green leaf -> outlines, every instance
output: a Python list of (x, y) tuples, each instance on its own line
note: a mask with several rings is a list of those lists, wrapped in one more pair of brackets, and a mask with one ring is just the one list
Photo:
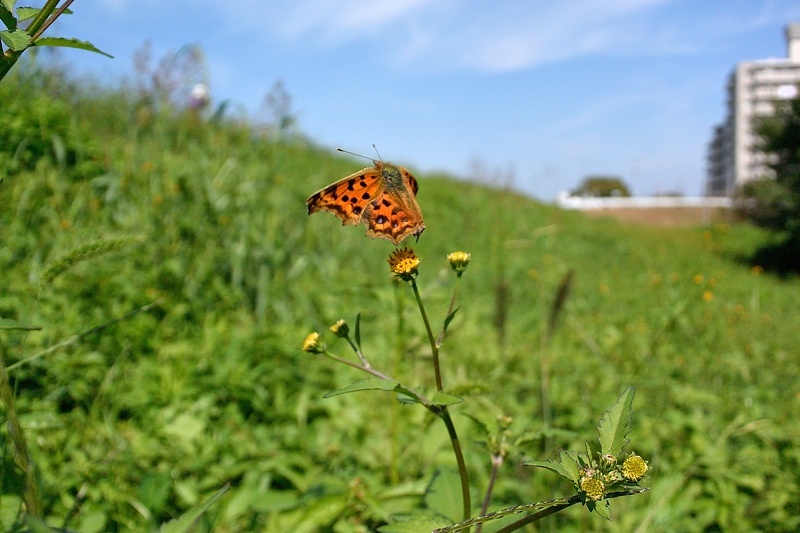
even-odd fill
[(38, 39), (34, 44), (36, 46), (50, 46), (75, 48), (97, 53), (113, 59), (113, 56), (99, 49), (89, 42), (72, 38), (54, 37), (43, 37)]
[(228, 483), (220, 489), (202, 503), (196, 506), (179, 517), (163, 525), (160, 529), (160, 533), (181, 533), (189, 531), (194, 527), (201, 516), (224, 494), (230, 489), (230, 485)]
[(632, 417), (633, 413), (632, 404), (635, 393), (634, 387), (628, 387), (620, 396), (617, 400), (602, 417), (597, 428), (599, 435), (599, 440), (602, 454), (617, 455), (621, 453), (622, 449), (628, 442), (627, 436), (631, 429), (632, 425)]
[(4, 31), (0, 31), (0, 40), (10, 49), (14, 51), (24, 51), (30, 44), (30, 37), (24, 30), (6, 30)]
[(17, 11), (18, 20), (21, 22), (22, 21), (28, 20), (36, 17), (41, 10), (40, 8), (24, 7), (20, 7)]
[(13, 6), (14, 0), (7, 1), (3, 0), (0, 3), (0, 19), (4, 24), (8, 30), (15, 30), (17, 27), (17, 21), (13, 14), (13, 7), (8, 8), (5, 4), (9, 3)]
[(53, 533), (53, 530), (41, 519), (32, 515), (25, 515), (25, 522), (29, 529), (31, 533)]
[(325, 394), (322, 398), (328, 398), (343, 394), (368, 390), (377, 390), (389, 392), (396, 392), (408, 396), (413, 403), (419, 402), (415, 394), (409, 389), (405, 387), (395, 380), (389, 380), (378, 378), (367, 378), (340, 389)]
[(446, 331), (449, 325), (454, 318), (456, 314), (460, 308), (460, 306), (455, 308), (452, 312), (448, 314), (444, 321), (443, 327), (444, 331)]
[(433, 405), (437, 405), (441, 406), (452, 405), (463, 403), (463, 398), (447, 394), (438, 390), (428, 404)]
[(360, 325), (361, 315), (359, 312), (356, 317), (355, 327), (354, 332), (355, 344), (360, 350), (361, 346), (361, 342)]
[(171, 487), (171, 475), (167, 472), (161, 472), (153, 471), (144, 474), (137, 490), (137, 499), (154, 515), (162, 512), (169, 496)]
[(593, 511), (601, 517), (607, 520), (611, 521), (611, 510), (610, 503), (606, 500), (596, 502)]
[[(26, 7), (21, 7), (17, 9), (17, 14), (19, 21), (23, 21), (35, 18), (39, 14), (41, 10), (40, 8)], [(59, 14), (68, 15), (73, 13), (70, 9), (66, 9)]]
[(559, 460), (537, 461), (526, 461), (522, 465), (544, 468), (552, 471), (563, 477), (569, 481), (575, 484), (579, 483), (580, 473), (579, 471), (580, 467), (579, 457), (578, 453), (566, 450), (561, 450), (559, 456)]
[(441, 516), (452, 522), (456, 522), (460, 519), (463, 507), (460, 478), (456, 470), (447, 468), (440, 468), (435, 472), (431, 481), (426, 490), (424, 500), (427, 507)]
[(345, 493), (338, 494), (330, 494), (310, 500), (303, 504), (302, 514), (299, 520), (293, 524), (290, 530), (294, 533), (313, 533), (322, 530), (324, 525), (328, 525), (335, 521), (348, 508), (349, 502), (349, 494)]

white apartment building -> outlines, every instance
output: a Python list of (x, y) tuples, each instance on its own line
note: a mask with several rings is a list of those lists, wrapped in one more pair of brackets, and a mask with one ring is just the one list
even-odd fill
[(706, 196), (732, 196), (745, 182), (770, 176), (770, 171), (764, 164), (763, 156), (756, 149), (758, 138), (753, 129), (753, 119), (773, 113), (775, 100), (797, 98), (800, 84), (800, 24), (789, 24), (786, 28), (787, 58), (739, 62), (729, 78), (727, 89), (727, 117), (723, 123), (715, 127), (707, 152), (708, 165), (707, 173)]

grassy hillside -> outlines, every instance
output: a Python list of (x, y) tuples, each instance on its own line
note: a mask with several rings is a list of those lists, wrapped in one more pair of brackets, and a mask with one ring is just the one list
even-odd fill
[[(338, 356), (348, 356), (346, 345), (327, 331), (341, 317), (352, 325), (360, 312), (363, 347), (374, 366), (428, 392), (433, 390), (428, 348), (409, 287), (392, 282), (386, 261), (393, 245), (365, 238), (363, 226), (343, 228), (331, 214), (307, 216), (304, 200), (310, 193), (366, 165), (298, 138), (279, 140), (245, 123), (213, 123), (150, 108), (123, 91), (61, 91), (39, 86), (35, 103), (20, 103), (19, 79), (1, 83), (0, 127), (7, 132), (15, 116), (38, 122), (45, 148), (28, 162), (13, 160), (20, 143), (3, 145), (5, 180), (0, 186), (0, 321), (39, 327), (35, 331), (0, 330), (0, 347), (17, 393), (17, 407), (37, 469), (49, 524), (80, 531), (143, 530), (168, 521), (230, 481), (232, 488), (206, 515), (200, 527), (217, 531), (365, 531), (414, 508), (437, 467), (454, 464), (445, 432), (417, 406), (400, 406), (386, 393), (368, 392), (323, 399), (323, 394), (367, 376), (299, 349), (307, 332), (318, 330)], [(554, 458), (556, 448), (581, 449), (604, 409), (630, 384), (637, 389), (632, 447), (651, 462), (648, 494), (613, 501), (611, 523), (576, 507), (547, 519), (543, 528), (557, 531), (790, 530), (800, 526), (800, 447), (799, 280), (773, 278), (739, 260), (769, 237), (747, 226), (656, 230), (589, 218), (478, 184), (417, 173), (427, 229), (413, 248), (422, 260), (418, 279), (430, 316), (440, 322), (448, 306), (452, 280), (444, 255), (459, 249), (473, 254), (458, 295), (461, 306), (441, 352), (446, 387), (467, 401), (452, 408), (471, 471), (475, 503), (481, 500), (490, 464), (480, 433), (465, 415), (513, 417), (516, 435), (552, 434), (545, 452), (540, 437), (515, 446), (500, 476), (493, 509), (570, 494), (550, 473), (518, 467), (521, 460)], [(11, 524), (22, 491), (7, 435), (4, 431), (3, 521)], [(550, 344), (543, 342), (551, 304), (560, 279), (572, 269), (576, 278)], [(542, 387), (550, 399), (554, 434), (543, 425)], [(550, 383), (540, 379), (549, 366)]]

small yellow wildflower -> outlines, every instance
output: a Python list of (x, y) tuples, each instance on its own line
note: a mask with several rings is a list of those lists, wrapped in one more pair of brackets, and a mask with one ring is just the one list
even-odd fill
[(589, 476), (587, 476), (580, 479), (580, 490), (585, 493), (588, 498), (593, 501), (598, 501), (603, 498), (605, 491), (605, 484), (600, 478)]
[(648, 466), (646, 461), (645, 461), (639, 456), (632, 452), (624, 461), (622, 467), (622, 474), (625, 479), (634, 482), (638, 482), (648, 472)]
[(764, 269), (760, 266), (758, 265), (756, 265), (751, 268), (751, 272), (752, 274), (757, 276), (762, 274)]
[(451, 253), (447, 255), (447, 259), (452, 269), (459, 275), (463, 273), (466, 269), (469, 263), (471, 258), (471, 254), (461, 251), (457, 251)]
[(693, 276), (693, 282), (698, 285), (702, 284), (704, 280), (704, 276), (701, 274), (697, 274)]
[(320, 353), (324, 352), (325, 348), (325, 344), (320, 340), (320, 334), (317, 332), (312, 332), (307, 335), (302, 344), (303, 351), (310, 353)]
[(411, 248), (402, 248), (394, 251), (390, 256), (388, 260), (389, 265), (392, 272), (395, 276), (404, 281), (411, 281), (417, 276), (420, 260)]
[(708, 302), (712, 300), (714, 296), (712, 291), (708, 290), (704, 291), (704, 292), (702, 297), (704, 301)]
[(347, 338), (349, 331), (349, 327), (344, 319), (340, 319), (330, 327), (330, 331), (338, 337)]

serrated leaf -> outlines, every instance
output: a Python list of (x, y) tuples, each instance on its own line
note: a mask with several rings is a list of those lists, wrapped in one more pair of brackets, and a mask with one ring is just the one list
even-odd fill
[(438, 390), (428, 404), (433, 405), (437, 405), (442, 406), (453, 405), (463, 403), (463, 398), (455, 396), (439, 391)]
[(363, 380), (359, 381), (340, 389), (326, 393), (322, 398), (328, 398), (349, 393), (370, 390), (377, 390), (389, 392), (396, 392), (404, 395), (408, 397), (408, 402), (415, 403), (419, 402), (415, 394), (409, 389), (394, 380), (389, 380), (377, 378), (368, 378)]
[(601, 517), (607, 520), (611, 521), (611, 512), (610, 503), (605, 500), (596, 502), (593, 511)]
[(230, 485), (226, 484), (204, 501), (179, 517), (161, 526), (160, 533), (183, 533), (191, 530), (202, 515), (223, 495), (230, 489)]
[(463, 508), (460, 477), (455, 469), (441, 468), (435, 472), (433, 477), (425, 492), (424, 500), (427, 507), (434, 512), (452, 522), (457, 522), (460, 518)]
[(99, 49), (91, 43), (86, 41), (81, 41), (74, 38), (52, 37), (41, 37), (33, 44), (36, 46), (45, 46), (64, 47), (75, 48), (97, 53), (113, 59), (113, 56)]
[(627, 436), (631, 429), (633, 412), (632, 404), (635, 393), (634, 387), (628, 387), (620, 396), (617, 400), (602, 417), (597, 428), (599, 435), (598, 439), (600, 443), (602, 454), (619, 455), (624, 447), (628, 442)]
[(36, 17), (41, 10), (40, 8), (24, 7), (20, 7), (17, 11), (18, 20), (21, 22)]
[(560, 450), (558, 460), (552, 459), (545, 461), (526, 461), (522, 464), (526, 466), (532, 466), (546, 469), (554, 472), (568, 481), (577, 484), (580, 477), (580, 464), (578, 460), (578, 453), (567, 450)]
[(358, 313), (356, 317), (354, 333), (355, 343), (360, 350), (361, 346), (361, 336), (360, 329), (361, 313)]
[(10, 49), (14, 51), (21, 51), (26, 49), (30, 44), (30, 37), (24, 30), (7, 30), (3, 31), (0, 31), (0, 40)]
[[(17, 21), (13, 14), (13, 8), (6, 8), (6, 1), (2, 1), (0, 4), (0, 21), (2, 21), (8, 30), (15, 30), (17, 27)], [(8, 3), (11, 3), (13, 7), (13, 1)]]
[(575, 484), (579, 482), (580, 473), (579, 471), (580, 467), (578, 453), (566, 450), (561, 450), (559, 456), (559, 460), (535, 461), (526, 461), (522, 465), (544, 468), (552, 471), (563, 477), (567, 480)]
[(373, 390), (392, 391), (399, 386), (399, 382), (392, 380), (388, 380), (377, 378), (368, 378), (351, 384), (343, 388), (326, 393), (322, 398), (328, 398), (343, 394), (354, 392), (369, 390)]

